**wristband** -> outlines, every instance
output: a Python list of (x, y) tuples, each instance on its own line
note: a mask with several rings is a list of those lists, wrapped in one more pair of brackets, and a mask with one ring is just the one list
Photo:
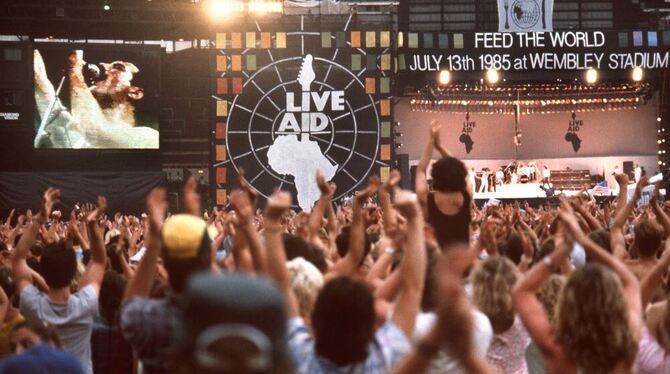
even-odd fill
[(395, 250), (395, 249), (391, 247), (388, 247), (383, 251), (387, 254), (392, 256), (393, 254), (394, 256)]
[(532, 257), (527, 256), (524, 254), (522, 254), (521, 259), (521, 261), (526, 261), (524, 262), (530, 263), (532, 261)]

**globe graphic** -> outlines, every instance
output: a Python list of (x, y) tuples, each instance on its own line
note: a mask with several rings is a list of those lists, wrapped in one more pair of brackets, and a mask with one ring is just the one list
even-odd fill
[(518, 27), (525, 29), (529, 29), (535, 26), (540, 21), (541, 15), (541, 10), (539, 5), (536, 0), (515, 0), (512, 6), (511, 18)]

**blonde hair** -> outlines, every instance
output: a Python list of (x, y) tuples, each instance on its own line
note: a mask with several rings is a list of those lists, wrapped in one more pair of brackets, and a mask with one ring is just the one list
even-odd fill
[(560, 275), (553, 274), (542, 283), (536, 293), (536, 297), (541, 304), (550, 321), (553, 323), (556, 315), (556, 307), (559, 295), (565, 283), (565, 278)]
[(312, 264), (301, 257), (297, 257), (287, 263), (290, 280), (290, 285), (297, 299), (300, 315), (305, 321), (309, 321), (316, 299), (323, 285), (324, 281), (322, 273)]
[(501, 333), (509, 329), (514, 324), (515, 312), (513, 306), (511, 294), (512, 289), (519, 278), (519, 273), (515, 265), (507, 258), (503, 256), (497, 256), (495, 257), (490, 257), (478, 265), (472, 274), (471, 279), (473, 287), (473, 300), (478, 309), (484, 313), (490, 320), (495, 333)]
[(571, 274), (559, 296), (555, 325), (555, 337), (570, 360), (578, 367), (587, 373), (609, 373), (622, 364), (629, 366), (634, 362), (638, 348), (638, 342), (631, 331), (629, 321), (629, 310), (624, 298), (619, 280), (609, 269), (597, 264), (586, 264)]

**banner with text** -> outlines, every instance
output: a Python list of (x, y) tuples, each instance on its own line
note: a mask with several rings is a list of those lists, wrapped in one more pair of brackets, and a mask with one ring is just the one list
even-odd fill
[(627, 70), (639, 67), (646, 69), (667, 69), (670, 65), (670, 31), (626, 31), (622, 32), (584, 31), (563, 31), (556, 32), (501, 33), (489, 32), (465, 33), (407, 33), (407, 44), (401, 50), (398, 61), (398, 69), (419, 72), (446, 69), (454, 72), (477, 71), (492, 69), (504, 71), (536, 71), (585, 70), (591, 68), (602, 70)]

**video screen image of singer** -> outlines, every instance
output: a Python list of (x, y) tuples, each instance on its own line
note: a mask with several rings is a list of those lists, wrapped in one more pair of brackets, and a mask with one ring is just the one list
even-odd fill
[(160, 49), (151, 47), (83, 46), (50, 43), (46, 45), (37, 44), (33, 52), (35, 111), (34, 125), (36, 130), (34, 148), (67, 149), (159, 149), (158, 117), (157, 113), (160, 72)]

